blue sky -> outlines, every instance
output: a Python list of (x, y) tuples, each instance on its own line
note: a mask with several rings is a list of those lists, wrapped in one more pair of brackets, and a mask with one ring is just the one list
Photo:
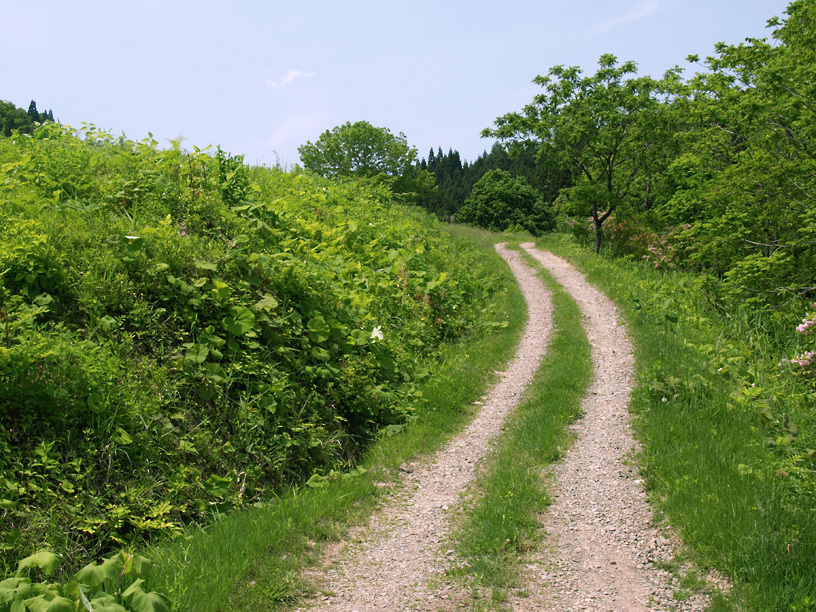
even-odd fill
[(471, 161), (492, 144), (479, 135), (497, 116), (520, 109), (541, 89), (530, 81), (556, 64), (578, 65), (591, 74), (600, 55), (607, 52), (638, 63), (641, 73), (657, 77), (676, 64), (695, 71), (685, 60), (688, 54), (711, 55), (715, 42), (739, 43), (746, 37), (767, 37), (766, 20), (783, 12), (788, 3), (780, 0), (558, 0), (453, 1), (321, 0), (139, 0), (0, 0), (0, 56), (5, 58), (0, 76), (0, 97), (26, 109), (33, 98), (41, 111), (51, 108), (59, 121), (79, 128), (84, 121), (136, 140), (151, 132), (160, 143), (183, 134), (185, 147), (218, 145), (253, 164), (298, 163), (298, 146), (343, 122), (363, 120), (405, 135), (424, 157), (430, 148), (456, 149)]

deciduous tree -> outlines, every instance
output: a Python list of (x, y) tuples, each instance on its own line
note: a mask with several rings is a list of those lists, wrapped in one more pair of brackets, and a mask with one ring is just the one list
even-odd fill
[(458, 221), (475, 224), (488, 229), (503, 231), (515, 227), (520, 227), (536, 235), (553, 228), (553, 215), (551, 206), (543, 200), (541, 194), (522, 177), (517, 177), (504, 170), (496, 169), (488, 172), (475, 184), (463, 207), (458, 212), (456, 216)]
[(349, 122), (324, 132), (315, 143), (308, 142), (297, 149), (305, 168), (325, 177), (349, 176), (372, 177), (381, 174), (394, 177), (404, 174), (417, 157), (416, 149), (408, 146), (406, 136), (401, 133), (395, 136), (386, 128), (378, 128), (365, 121), (359, 121), (353, 124)]
[(633, 61), (619, 65), (616, 56), (607, 54), (600, 57), (598, 71), (593, 76), (583, 76), (579, 67), (552, 67), (546, 76), (537, 76), (533, 81), (545, 89), (520, 113), (511, 113), (498, 118), (493, 127), (484, 130), (483, 135), (521, 146), (538, 145), (538, 158), (547, 158), (572, 170), (577, 178), (562, 193), (581, 213), (591, 216), (595, 231), (595, 251), (600, 252), (603, 224), (621, 204), (637, 200), (636, 192), (651, 171), (657, 148), (655, 139), (661, 137), (660, 120), (661, 103), (657, 96), (659, 85), (652, 77), (635, 77), (637, 66)]

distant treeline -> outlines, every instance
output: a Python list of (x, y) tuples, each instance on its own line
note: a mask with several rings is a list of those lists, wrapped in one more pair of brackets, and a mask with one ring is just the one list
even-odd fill
[(0, 100), (0, 134), (7, 137), (11, 136), (12, 132), (16, 130), (22, 133), (30, 133), (34, 128), (36, 123), (43, 123), (47, 121), (54, 121), (53, 110), (38, 112), (35, 100), (31, 101), (27, 111), (20, 108), (8, 101)]
[(533, 147), (518, 152), (511, 157), (505, 148), (496, 142), (489, 152), (485, 151), (474, 162), (462, 161), (458, 150), (449, 149), (446, 155), (440, 146), (436, 154), (432, 148), (427, 156), (416, 165), (421, 169), (432, 173), (435, 177), (437, 189), (421, 201), (420, 205), (444, 220), (450, 221), (461, 208), (477, 182), (490, 170), (503, 170), (515, 176), (524, 178), (527, 182), (538, 190), (547, 201), (554, 201), (561, 188), (568, 186), (570, 181), (570, 172), (563, 168), (555, 169), (543, 163), (536, 161), (536, 151)]

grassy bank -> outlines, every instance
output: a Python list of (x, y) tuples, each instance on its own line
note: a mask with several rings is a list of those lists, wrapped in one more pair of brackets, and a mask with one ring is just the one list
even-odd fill
[(778, 366), (780, 360), (795, 354), (794, 315), (761, 316), (746, 310), (720, 311), (712, 309), (698, 280), (692, 276), (661, 272), (637, 263), (597, 257), (556, 236), (537, 243), (569, 259), (624, 310), (636, 345), (638, 384), (632, 400), (636, 432), (644, 446), (641, 461), (651, 499), (688, 544), (688, 552), (700, 566), (717, 568), (733, 579), (736, 586), (727, 603), (720, 600), (718, 607), (757, 610), (816, 610), (816, 522), (814, 518), (814, 433), (813, 396)]
[(134, 142), (87, 127), (79, 131), (49, 122), (29, 136), (0, 140), (0, 577), (13, 572), (19, 560), (43, 548), (62, 555), (64, 576), (114, 551), (177, 536), (192, 524), (204, 524), (233, 509), (269, 502), (301, 482), (353, 468), (381, 432), (395, 430), (415, 418), (423, 404), (422, 387), (436, 374), (446, 343), (501, 328), (482, 308), (502, 282), (481, 262), (490, 260), (464, 240), (454, 241), (438, 220), (419, 210), (396, 205), (387, 188), (358, 181), (330, 181), (309, 175), (247, 165), (219, 149), (185, 151), (179, 142), (163, 151), (153, 139)]
[(173, 542), (144, 553), (155, 560), (156, 568), (151, 583), (154, 589), (169, 596), (180, 610), (197, 611), (283, 609), (308, 593), (311, 587), (300, 578), (304, 569), (318, 558), (326, 545), (341, 538), (346, 529), (372, 511), (389, 488), (376, 485), (397, 480), (398, 465), (436, 449), (463, 427), (473, 412), (473, 402), (483, 394), (494, 373), (511, 356), (525, 320), (525, 304), (505, 263), (493, 252), (493, 237), (488, 233), (452, 227), (457, 241), (464, 241), (478, 249), (497, 284), (493, 300), (484, 306), (479, 328), (459, 341), (443, 345), (430, 375), (421, 387), (422, 403), (411, 422), (401, 428), (388, 429), (367, 452), (356, 475), (329, 477), (313, 486), (296, 489), (263, 506), (231, 513), (205, 530), (191, 531)]

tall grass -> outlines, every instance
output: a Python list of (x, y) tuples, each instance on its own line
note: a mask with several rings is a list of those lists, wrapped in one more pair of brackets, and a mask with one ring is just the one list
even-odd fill
[(171, 597), (178, 609), (202, 612), (225, 610), (272, 610), (284, 608), (310, 592), (310, 585), (301, 578), (303, 570), (318, 559), (326, 544), (341, 539), (346, 529), (372, 511), (389, 488), (376, 484), (395, 479), (400, 464), (435, 450), (466, 424), (473, 411), (473, 402), (484, 393), (494, 373), (510, 357), (525, 321), (525, 305), (508, 268), (494, 252), (492, 237), (485, 232), (452, 227), (457, 239), (478, 244), (500, 288), (493, 302), (484, 306), (482, 331), (460, 341), (442, 346), (435, 368), (422, 388), (425, 405), (419, 409), (414, 420), (395, 434), (382, 436), (363, 459), (359, 475), (329, 480), (319, 487), (295, 489), (268, 505), (230, 514), (207, 529), (191, 532), (173, 542), (144, 553), (155, 560), (156, 568), (151, 587)]
[(816, 610), (816, 533), (814, 464), (807, 451), (814, 446), (813, 398), (777, 368), (780, 357), (792, 354), (792, 327), (784, 315), (762, 316), (749, 311), (719, 312), (710, 307), (693, 277), (651, 270), (641, 265), (596, 257), (555, 236), (539, 244), (569, 259), (624, 309), (636, 344), (638, 383), (632, 402), (636, 431), (643, 445), (641, 464), (653, 503), (663, 512), (688, 545), (688, 551), (700, 565), (719, 569), (731, 578), (736, 586), (729, 598), (730, 605), (752, 610)]

